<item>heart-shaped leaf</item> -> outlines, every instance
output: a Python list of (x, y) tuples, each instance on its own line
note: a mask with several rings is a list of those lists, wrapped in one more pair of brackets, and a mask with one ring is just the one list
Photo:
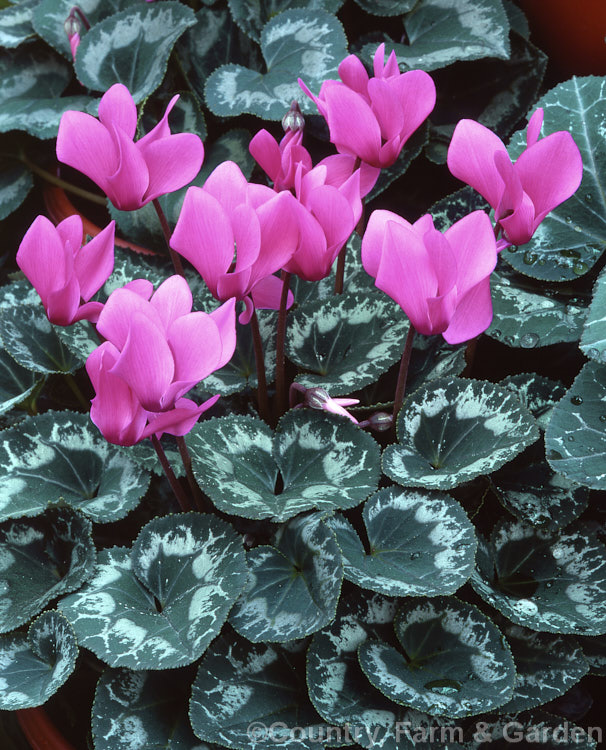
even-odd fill
[(457, 502), (444, 493), (418, 490), (407, 490), (391, 487), (379, 491), (364, 503), (363, 517), (368, 539), (367, 552), (353, 527), (343, 516), (337, 515), (326, 520), (335, 533), (344, 557), (344, 573), (346, 578), (362, 588), (372, 590), (390, 596), (431, 596), (454, 593), (469, 577), (473, 571), (476, 545), (474, 530), (465, 513)]
[(331, 300), (307, 304), (291, 315), (288, 322), (286, 345), (286, 351), (290, 360), (309, 372), (297, 376), (296, 381), (307, 387), (323, 387), (332, 395), (348, 394), (374, 382), (401, 357), (408, 326), (407, 320), (399, 308), (385, 295), (373, 294), (340, 294)]
[(187, 712), (187, 704), (191, 678), (184, 681), (182, 672), (164, 670), (160, 672), (133, 671), (125, 669), (107, 669), (98, 680), (91, 716), (93, 737), (96, 750), (149, 750), (156, 748), (166, 750), (202, 750), (192, 731)]
[(4, 219), (21, 205), (29, 193), (33, 186), (33, 180), (31, 171), (23, 165), (15, 165), (3, 169), (0, 173), (0, 220)]
[(492, 535), (490, 545), (480, 539), (478, 544), (477, 567), (471, 579), (472, 586), (481, 597), (515, 623), (539, 631), (568, 634), (595, 635), (606, 633), (606, 547), (579, 527), (571, 526), (566, 531), (556, 532), (542, 530), (517, 522), (497, 524)]
[(297, 83), (297, 78), (301, 77), (312, 91), (317, 91), (324, 80), (336, 77), (338, 65), (347, 54), (345, 33), (336, 17), (322, 10), (292, 9), (279, 14), (264, 26), (261, 36), (261, 48), (268, 72), (264, 74), (240, 65), (229, 64), (219, 67), (207, 80), (205, 88), (206, 103), (214, 114), (225, 117), (238, 115), (246, 112), (267, 119), (280, 120), (288, 110), (293, 99), (299, 99), (303, 112), (315, 112), (315, 105), (303, 95)]
[[(516, 253), (505, 253), (504, 259), (522, 274), (539, 279), (558, 282), (570, 281), (587, 273), (599, 259), (606, 246), (606, 188), (604, 175), (606, 171), (606, 142), (600, 132), (606, 113), (605, 79), (599, 76), (577, 77), (559, 84), (538, 101), (536, 106), (544, 109), (545, 123), (543, 129), (544, 134), (562, 130), (570, 131), (581, 152), (583, 164), (583, 179), (579, 188), (573, 196), (548, 214), (524, 249)], [(519, 131), (512, 139), (509, 150), (512, 157), (519, 155), (525, 146), (525, 132)]]
[(358, 504), (377, 488), (379, 477), (378, 446), (372, 437), (344, 418), (305, 409), (289, 411), (281, 420), (274, 434), (263, 421), (234, 415), (206, 421), (197, 425), (186, 439), (192, 458), (194, 472), (204, 490), (221, 511), (254, 519), (270, 518), (282, 521), (310, 509), (328, 510), (349, 508)]
[(101, 551), (95, 576), (79, 591), (61, 600), (60, 608), (72, 623), (80, 644), (91, 650), (111, 666), (155, 670), (183, 666), (197, 660), (220, 630), (233, 603), (245, 585), (247, 572), (241, 541), (230, 525), (215, 517), (197, 513), (189, 513), (174, 517), (168, 516), (154, 519), (143, 527), (132, 548), (116, 547)]
[(309, 10), (323, 9), (335, 15), (345, 0), (295, 0), (272, 0), (265, 2), (258, 0), (228, 0), (229, 9), (233, 18), (243, 31), (257, 42), (261, 42), (262, 29), (272, 18), (282, 12), (293, 8), (302, 7)]
[(105, 91), (116, 83), (122, 83), (128, 88), (135, 102), (141, 102), (159, 86), (165, 74), (169, 56), (176, 41), (187, 28), (195, 24), (195, 17), (193, 11), (181, 3), (169, 0), (156, 4), (138, 4), (114, 14), (95, 24), (82, 38), (75, 61), (76, 74), (83, 85), (95, 91)]
[(0, 414), (3, 414), (21, 403), (30, 396), (36, 387), (39, 381), (39, 376), (29, 370), (22, 367), (4, 350), (0, 350)]
[(482, 713), (495, 709), (510, 700), (515, 680), (515, 666), (509, 649), (496, 626), (475, 607), (451, 597), (437, 597), (432, 599), (414, 600), (404, 604), (398, 612), (394, 625), (402, 650), (380, 641), (366, 641), (359, 646), (360, 664), (371, 683), (392, 700), (431, 714), (456, 718)]
[(565, 394), (566, 390), (562, 383), (531, 373), (523, 373), (504, 378), (499, 384), (517, 395), (523, 405), (535, 418), (540, 428), (544, 430), (550, 421), (554, 406)]
[(40, 515), (49, 505), (65, 503), (79, 510), (95, 522), (104, 523), (122, 518), (135, 507), (146, 491), (149, 483), (149, 474), (138, 466), (116, 447), (108, 444), (89, 419), (88, 415), (69, 412), (49, 412), (23, 421), (17, 426), (0, 433), (0, 462), (4, 468), (0, 478), (0, 520), (17, 517)]
[[(459, 0), (456, 5), (446, 4), (441, 0), (418, 0), (412, 11), (403, 19), (408, 44), (390, 43), (396, 53), (398, 64), (401, 68), (419, 68), (428, 71), (445, 67), (457, 61), (485, 58), (496, 58), (507, 59), (510, 53), (509, 40), (509, 22), (500, 0)], [(365, 55), (370, 58), (376, 47), (369, 45), (364, 48)]]
[(399, 16), (404, 13), (408, 13), (414, 7), (418, 0), (356, 0), (357, 4), (366, 12), (373, 15), (382, 17)]
[(295, 518), (281, 529), (275, 546), (258, 546), (247, 553), (247, 560), (250, 571), (248, 585), (231, 613), (230, 622), (239, 634), (253, 642), (267, 641), (282, 642), (302, 638), (320, 629), (334, 618), (343, 576), (341, 553), (333, 532), (323, 522), (320, 514)]
[(577, 641), (582, 648), (583, 654), (588, 663), (590, 675), (606, 676), (606, 644), (603, 638), (589, 637), (577, 637)]
[(23, 0), (18, 4), (3, 8), (0, 12), (0, 47), (7, 48), (15, 48), (35, 34), (32, 24), (32, 12), (39, 0)]
[(601, 363), (606, 363), (606, 316), (603, 312), (606, 308), (606, 271), (602, 271), (596, 282), (593, 291), (593, 296), (585, 322), (581, 338), (580, 347), (587, 357)]
[(466, 366), (465, 355), (466, 346), (453, 346), (446, 343), (441, 336), (425, 336), (417, 334), (414, 339), (407, 377), (406, 388), (409, 394), (429, 381), (435, 380), (443, 377), (461, 374)]
[(511, 459), (540, 437), (536, 423), (512, 393), (488, 382), (445, 377), (420, 388), (406, 399), (397, 419), (398, 444), (388, 446), (383, 455), (383, 472), (402, 485), (442, 489), (452, 488), (479, 475), (492, 472)]
[(194, 732), (200, 739), (236, 749), (259, 750), (321, 750), (325, 747), (321, 740), (330, 728), (323, 724), (307, 700), (300, 670), (295, 667), (289, 654), (278, 647), (261, 644), (256, 645), (244, 640), (223, 635), (215, 641), (202, 660), (192, 688), (190, 707), (190, 718)]
[(64, 684), (75, 668), (78, 649), (73, 629), (69, 622), (57, 611), (49, 611), (44, 613), (31, 624), (27, 634), (17, 633), (0, 637), (0, 709), (10, 711), (38, 706), (44, 703)]
[(53, 599), (76, 589), (92, 575), (96, 558), (96, 553), (91, 533), (92, 527), (91, 522), (67, 507), (48, 511), (44, 516), (32, 519), (5, 522), (0, 527), (0, 556), (2, 570), (0, 620), (0, 632), (7, 632), (28, 621), (32, 616), (37, 614)]
[(566, 395), (555, 407), (545, 435), (546, 457), (552, 468), (572, 481), (594, 489), (606, 489), (606, 366), (589, 361), (583, 368)]
[(569, 639), (559, 636), (534, 632), (522, 627), (510, 624), (504, 627), (504, 633), (513, 653), (517, 672), (513, 698), (507, 703), (499, 708), (499, 713), (515, 713), (544, 704), (562, 695), (581, 679), (588, 671), (589, 667), (579, 646)]

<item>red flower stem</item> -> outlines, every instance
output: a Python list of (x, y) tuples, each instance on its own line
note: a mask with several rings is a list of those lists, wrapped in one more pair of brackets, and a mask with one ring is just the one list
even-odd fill
[(206, 504), (200, 488), (193, 474), (191, 457), (186, 444), (184, 437), (177, 435), (176, 440), (186, 474), (188, 482), (195, 504), (200, 511), (206, 510), (205, 506)]
[(268, 403), (267, 383), (262, 342), (261, 338), (256, 310), (254, 310), (250, 321), (252, 333), (255, 356), (258, 385), (257, 390), (259, 414), (261, 418), (267, 421), (269, 412)]
[(285, 364), (285, 344), (286, 322), (288, 294), (291, 274), (285, 271), (281, 271), (282, 287), (277, 326), (276, 355), (276, 419), (286, 410)]
[(174, 494), (183, 512), (187, 512), (191, 510), (189, 503), (178, 480), (173, 471), (160, 442), (156, 435), (152, 433), (151, 438), (152, 443), (157, 454), (165, 474), (170, 484)]
[(169, 252), (175, 271), (178, 275), (185, 276), (180, 256), (170, 247), (171, 232), (168, 222), (158, 199), (151, 200), (158, 216)]
[(395, 425), (397, 415), (402, 406), (404, 396), (408, 371), (413, 345), (415, 330), (411, 323), (409, 328), (405, 343), (405, 345), (401, 360), (396, 388), (394, 400), (393, 419), (393, 424)]
[(45, 711), (39, 707), (34, 708), (24, 709), (16, 711), (16, 717), (22, 731), (33, 750), (74, 750), (73, 746), (63, 737), (48, 717)]

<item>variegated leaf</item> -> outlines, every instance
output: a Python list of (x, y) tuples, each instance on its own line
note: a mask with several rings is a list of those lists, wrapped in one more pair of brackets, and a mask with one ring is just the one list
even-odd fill
[(175, 517), (167, 516), (154, 519), (144, 526), (132, 548), (116, 547), (101, 551), (95, 576), (78, 592), (62, 599), (59, 606), (73, 625), (80, 644), (91, 650), (110, 666), (144, 670), (173, 668), (189, 664), (199, 658), (220, 630), (233, 603), (245, 585), (247, 572), (241, 540), (227, 523), (215, 517), (197, 513), (188, 513)]
[(28, 45), (13, 51), (0, 51), (0, 100), (3, 112), (9, 101), (17, 98), (23, 100), (30, 100), (48, 97), (59, 97), (69, 83), (71, 73), (68, 65), (55, 53), (42, 45)]
[(333, 532), (322, 520), (321, 513), (294, 518), (281, 530), (274, 546), (258, 546), (248, 552), (247, 557), (250, 572), (247, 586), (230, 615), (230, 623), (238, 633), (254, 643), (263, 641), (284, 642), (301, 638), (320, 629), (334, 618), (343, 576), (341, 553)]
[(412, 600), (401, 607), (396, 616), (395, 627), (401, 650), (381, 641), (366, 641), (359, 646), (360, 664), (371, 683), (392, 700), (432, 715), (456, 718), (483, 713), (501, 706), (511, 698), (515, 679), (515, 667), (510, 650), (495, 625), (476, 608), (453, 597), (437, 597), (432, 599)]
[(0, 632), (7, 632), (28, 621), (32, 616), (37, 614), (52, 600), (77, 588), (91, 576), (95, 565), (96, 553), (91, 533), (92, 525), (87, 519), (67, 508), (52, 509), (38, 518), (6, 522), (0, 525), (0, 567), (2, 571), (0, 607)]
[(328, 730), (307, 700), (302, 668), (297, 669), (293, 663), (292, 655), (278, 646), (255, 644), (226, 634), (214, 642), (202, 660), (192, 688), (190, 707), (190, 718), (194, 732), (200, 739), (233, 749), (260, 750), (323, 750), (324, 744), (321, 740)]
[(384, 17), (399, 16), (413, 9), (418, 0), (356, 0), (357, 4), (366, 12), (372, 15)]
[(0, 350), (0, 414), (4, 413), (16, 406), (20, 404), (32, 394), (39, 382), (40, 376), (22, 367), (4, 350)]
[(444, 493), (419, 490), (404, 490), (393, 487), (380, 490), (365, 502), (363, 516), (367, 537), (363, 544), (353, 527), (343, 516), (337, 515), (327, 519), (327, 523), (336, 533), (338, 543), (343, 553), (345, 577), (361, 588), (368, 589), (390, 596), (431, 596), (454, 593), (470, 576), (473, 570), (476, 545), (474, 530), (465, 513), (457, 502)]
[[(583, 164), (583, 181), (573, 196), (548, 214), (538, 228), (533, 237), (518, 253), (506, 253), (505, 260), (521, 273), (542, 280), (560, 282), (573, 280), (589, 272), (601, 256), (606, 246), (606, 192), (604, 178), (606, 159), (606, 144), (604, 122), (606, 115), (606, 77), (588, 76), (569, 80), (559, 84), (539, 100), (535, 106), (544, 108), (545, 122), (542, 135), (562, 130), (570, 131), (581, 152)], [(519, 131), (512, 139), (509, 150), (512, 156), (518, 156), (526, 145), (525, 132)]]
[(21, 165), (16, 165), (3, 169), (0, 173), (0, 220), (4, 219), (21, 205), (29, 193), (33, 186), (33, 181), (32, 174), (29, 169)]
[(109, 669), (102, 674), (97, 684), (91, 716), (95, 750), (177, 750), (212, 750), (207, 746), (201, 745), (192, 731), (187, 711), (188, 696), (190, 691), (191, 676), (187, 680), (180, 671), (168, 670), (157, 672), (133, 671), (126, 669)]
[[(496, 746), (522, 743), (522, 747), (534, 747), (538, 744), (545, 750), (559, 750), (563, 747), (573, 747), (579, 750), (595, 750), (596, 746), (595, 728), (591, 733), (584, 728), (571, 723), (568, 718), (561, 718), (542, 711), (534, 711), (529, 713), (504, 715), (490, 722), (482, 722), (481, 731), (476, 733), (474, 742), (467, 746), (471, 750), (477, 750), (488, 742), (494, 742)], [(598, 727), (600, 739), (602, 729)]]
[(78, 649), (73, 629), (68, 621), (58, 611), (49, 611), (44, 613), (31, 624), (27, 634), (17, 633), (0, 637), (0, 709), (11, 711), (38, 706), (44, 703), (64, 684), (75, 668)]
[(505, 377), (499, 384), (517, 395), (524, 407), (529, 410), (536, 420), (541, 429), (545, 430), (550, 420), (555, 404), (564, 396), (566, 389), (562, 383), (533, 373), (524, 373)]
[(281, 419), (275, 434), (260, 420), (233, 415), (200, 423), (185, 438), (192, 457), (194, 472), (204, 490), (220, 510), (247, 518), (285, 520), (309, 509), (329, 510), (349, 508), (358, 504), (376, 489), (379, 477), (378, 446), (372, 437), (344, 418), (309, 410), (291, 410)]
[(479, 539), (476, 570), (471, 579), (472, 586), (481, 597), (515, 623), (541, 632), (587, 635), (606, 634), (606, 547), (579, 527), (571, 526), (565, 531), (555, 532), (537, 529), (519, 522), (502, 522), (494, 528), (490, 545)]
[(297, 376), (296, 381), (308, 388), (321, 386), (332, 395), (348, 394), (374, 382), (396, 362), (401, 356), (408, 327), (407, 319), (397, 305), (385, 295), (364, 293), (352, 294), (341, 294), (330, 300), (307, 304), (289, 317), (286, 338), (286, 351), (289, 358), (307, 372)]
[(50, 505), (67, 504), (80, 511), (95, 522), (104, 523), (122, 518), (135, 507), (146, 491), (149, 483), (149, 474), (131, 461), (124, 453), (103, 438), (86, 414), (52, 411), (23, 421), (17, 426), (0, 433), (0, 461), (4, 470), (0, 477), (0, 520), (39, 515)]
[(301, 77), (312, 91), (317, 91), (324, 80), (336, 77), (338, 64), (347, 54), (345, 32), (336, 17), (322, 10), (312, 10), (294, 9), (278, 14), (264, 27), (261, 36), (261, 46), (267, 69), (265, 74), (240, 65), (229, 64), (221, 66), (208, 78), (205, 88), (206, 102), (211, 111), (220, 116), (233, 116), (247, 112), (266, 119), (280, 120), (289, 108), (293, 99), (299, 99), (303, 112), (315, 112), (315, 106), (302, 92), (297, 83), (297, 78)]
[(521, 405), (513, 394), (488, 382), (445, 377), (419, 389), (406, 399), (397, 419), (398, 444), (388, 446), (383, 455), (383, 472), (402, 485), (442, 489), (455, 487), (480, 475), (492, 472), (514, 457), (540, 436), (534, 418)]
[(304, 8), (308, 10), (322, 9), (335, 15), (345, 0), (269, 0), (269, 2), (262, 0), (228, 0), (229, 10), (234, 20), (246, 34), (260, 44), (262, 29), (271, 19), (280, 13), (293, 8)]
[(0, 11), (0, 47), (9, 48), (14, 48), (35, 35), (32, 23), (32, 12), (40, 0), (22, 0), (19, 4), (10, 6)]
[[(419, 0), (403, 20), (408, 44), (392, 43), (400, 68), (418, 68), (428, 71), (445, 67), (455, 62), (485, 58), (507, 59), (510, 53), (509, 40), (509, 22), (500, 0), (458, 0), (456, 4), (446, 0)], [(365, 55), (370, 58), (376, 48), (373, 44), (364, 48)]]
[(95, 91), (105, 91), (116, 82), (127, 86), (135, 102), (141, 102), (160, 85), (165, 74), (169, 56), (176, 41), (187, 28), (195, 24), (195, 16), (190, 8), (173, 0), (165, 0), (160, 3), (144, 5), (140, 3), (114, 14), (94, 25), (82, 38), (75, 61), (76, 73), (82, 84)]
[(593, 295), (581, 337), (580, 347), (587, 357), (600, 363), (606, 364), (606, 271), (602, 271), (594, 286)]
[(572, 481), (594, 489), (606, 489), (606, 365), (590, 361), (583, 368), (568, 392), (555, 407), (545, 435), (545, 443), (547, 459), (552, 468)]

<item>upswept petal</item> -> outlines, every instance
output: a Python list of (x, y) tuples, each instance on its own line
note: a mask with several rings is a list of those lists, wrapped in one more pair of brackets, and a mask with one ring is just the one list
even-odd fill
[(58, 131), (56, 146), (57, 159), (83, 173), (99, 186), (106, 194), (108, 187), (107, 176), (113, 174), (118, 167), (119, 159), (119, 153), (118, 148), (110, 132), (104, 125), (95, 118), (85, 113), (73, 111), (66, 111), (61, 118)]
[(400, 132), (400, 136), (402, 145), (418, 127), (422, 124), (432, 111), (435, 105), (436, 97), (436, 89), (433, 80), (429, 74), (420, 70), (411, 70), (395, 78), (391, 84), (392, 90), (401, 102), (405, 114), (404, 126)]
[(255, 160), (268, 176), (275, 183), (280, 173), (281, 167), (281, 153), (278, 144), (272, 135), (266, 129), (260, 129), (251, 140), (249, 144), (249, 151)]
[(257, 209), (261, 230), (261, 250), (257, 259), (251, 268), (251, 286), (255, 284), (266, 276), (282, 268), (294, 253), (298, 243), (299, 233), (296, 221), (296, 199), (288, 192), (283, 191)]
[(75, 275), (71, 275), (68, 282), (62, 289), (54, 290), (49, 293), (45, 303), (48, 319), (54, 324), (62, 326), (67, 326), (72, 324), (80, 303), (80, 291), (78, 281)]
[(175, 408), (169, 411), (158, 414), (148, 413), (149, 424), (143, 431), (141, 438), (150, 437), (153, 433), (159, 439), (164, 432), (174, 436), (182, 436), (189, 433), (203, 412), (212, 407), (218, 399), (219, 395), (212, 397), (199, 406), (188, 398), (180, 398), (176, 401)]
[(133, 99), (128, 89), (125, 85), (118, 83), (110, 87), (100, 100), (98, 112), (100, 122), (112, 133), (113, 126), (119, 127), (130, 140), (134, 139), (137, 123), (137, 109)]
[(137, 315), (148, 317), (160, 332), (164, 329), (161, 320), (156, 311), (146, 299), (134, 291), (123, 287), (115, 290), (110, 295), (97, 322), (97, 329), (104, 338), (112, 342), (120, 351), (125, 346), (129, 333), (131, 320)]
[(149, 411), (161, 411), (170, 407), (171, 403), (165, 403), (163, 397), (172, 382), (175, 368), (172, 352), (164, 332), (146, 315), (135, 312), (129, 322), (129, 333), (118, 360), (110, 372), (125, 381), (134, 392), (142, 406)]
[(54, 226), (46, 217), (38, 215), (26, 232), (20, 244), (16, 257), (17, 264), (37, 291), (45, 305), (49, 295), (54, 290), (63, 288), (67, 282), (67, 260), (65, 250)]
[(531, 200), (527, 194), (523, 192), (521, 202), (513, 213), (498, 220), (501, 226), (504, 234), (510, 243), (521, 245), (529, 241), (539, 223), (535, 218), (535, 208)]
[(168, 117), (180, 97), (176, 95), (171, 98), (171, 99), (160, 121), (147, 134), (137, 141), (137, 145), (140, 149), (145, 150), (147, 146), (154, 142), (171, 136), (171, 132), (168, 123)]
[(373, 68), (374, 76), (378, 78), (382, 78), (384, 73), (385, 65), (384, 61), (385, 53), (385, 44), (381, 43), (377, 48), (373, 57)]
[(155, 309), (162, 323), (164, 330), (167, 331), (175, 320), (181, 316), (187, 315), (191, 312), (193, 301), (191, 290), (185, 278), (179, 275), (173, 275), (161, 283), (156, 291), (153, 295), (150, 301), (150, 306)]
[(106, 178), (107, 189), (106, 193), (113, 204), (120, 210), (135, 210), (143, 206), (143, 197), (147, 190), (149, 183), (149, 174), (145, 160), (131, 139), (121, 130), (114, 126), (114, 136), (119, 152), (118, 166), (115, 172)]
[(382, 74), (382, 78), (389, 78), (397, 76), (400, 74), (399, 67), (397, 62), (397, 58), (394, 50), (392, 50), (384, 67)]
[[(324, 117), (326, 117), (326, 113), (327, 111), (324, 102), (319, 98), (314, 95), (302, 80), (303, 79), (298, 78), (297, 81), (299, 85), (302, 90), (316, 105), (320, 114)], [(323, 83), (322, 88), (325, 87)]]
[(381, 258), (376, 280), (376, 286), (385, 292), (400, 305), (417, 331), (428, 336), (432, 332), (431, 323), (426, 302), (427, 298), (437, 296), (437, 280), (422, 238), (412, 229), (398, 222), (392, 221), (387, 223)]
[(490, 275), (496, 266), (497, 258), (496, 244), (492, 224), (488, 215), (484, 211), (478, 210), (467, 215), (450, 227), (444, 234), (454, 253), (457, 265), (457, 274), (456, 285), (459, 299), (471, 288)]
[(86, 320), (92, 323), (96, 324), (100, 314), (104, 306), (101, 302), (87, 302), (79, 307), (73, 318), (73, 323), (83, 320)]
[(242, 203), (247, 203), (247, 197), (248, 183), (237, 164), (232, 161), (224, 161), (209, 175), (203, 186), (204, 191), (213, 196), (221, 205), (228, 216), (230, 216), (235, 207)]
[(504, 187), (503, 181), (495, 165), (494, 157), (496, 152), (501, 151), (509, 158), (504, 145), (499, 137), (487, 128), (474, 120), (462, 119), (456, 126), (448, 149), (447, 162), (449, 169), (454, 176), (470, 185), (482, 195), (494, 209), (499, 204)]
[(218, 367), (222, 357), (222, 340), (217, 324), (208, 313), (200, 312), (192, 312), (177, 319), (173, 322), (168, 331), (168, 342), (173, 355), (175, 366), (174, 381), (189, 381), (196, 384), (205, 378)]
[(363, 205), (361, 199), (361, 190), (360, 186), (361, 170), (357, 169), (351, 176), (339, 189), (340, 194), (345, 197), (352, 211), (354, 219), (354, 228), (358, 223), (362, 215), (363, 209)]
[(426, 301), (432, 334), (437, 334), (441, 333), (447, 329), (453, 316), (457, 303), (457, 292), (456, 288), (452, 288), (447, 293), (433, 297), (428, 298)]
[(457, 258), (448, 240), (442, 233), (435, 229), (432, 229), (423, 234), (423, 241), (433, 273), (436, 279), (437, 285), (436, 293), (438, 298), (442, 297), (452, 290), (457, 282)]
[(221, 337), (222, 349), (217, 368), (218, 369), (222, 367), (230, 361), (234, 353), (236, 345), (236, 337), (235, 314), (236, 301), (233, 297), (211, 313), (210, 316), (217, 326)]
[[(177, 190), (187, 185), (197, 176), (203, 163), (204, 153), (203, 143), (197, 135), (190, 133), (181, 133), (151, 142), (145, 149), (140, 149), (145, 161), (149, 175), (149, 183), (143, 198), (144, 204), (160, 196)], [(140, 146), (139, 142), (134, 146)]]
[(83, 225), (80, 215), (74, 214), (61, 221), (56, 227), (56, 231), (64, 248), (69, 249), (73, 258), (80, 248), (84, 240)]
[[(387, 80), (380, 78), (372, 78), (368, 84), (368, 92), (370, 97), (372, 110), (379, 124), (382, 138), (388, 140), (399, 135), (405, 126), (405, 119), (404, 100), (400, 98), (394, 84), (394, 80)], [(408, 109), (406, 109), (406, 118), (408, 118)]]
[(364, 161), (375, 166), (380, 166), (379, 159), (379, 153), (381, 145), (381, 134), (378, 122), (369, 104), (358, 94), (344, 87), (329, 87), (324, 94), (327, 111), (326, 117), (330, 131), (330, 138), (340, 152), (360, 157)]
[[(261, 309), (279, 309), (280, 302), (283, 284), (280, 278), (270, 275), (258, 282), (251, 291), (251, 294), (255, 307)], [(287, 310), (291, 307), (294, 302), (294, 297), (290, 289), (287, 296)]]
[(299, 241), (295, 253), (283, 266), (284, 270), (294, 274), (307, 281), (317, 281), (323, 278), (329, 273), (332, 263), (327, 256), (327, 243), (325, 234), (317, 219), (313, 216), (307, 208), (301, 204), (297, 203), (296, 219), (299, 232)]
[(111, 221), (108, 225), (91, 240), (76, 251), (74, 262), (74, 270), (80, 286), (80, 295), (84, 301), (88, 301), (101, 287), (112, 273), (114, 266), (114, 244), (115, 222)]
[(504, 187), (499, 203), (495, 208), (495, 218), (498, 220), (516, 210), (521, 203), (523, 198), (523, 188), (519, 177), (508, 155), (498, 150), (494, 156), (495, 166), (503, 181)]
[(529, 148), (537, 142), (543, 122), (544, 116), (544, 112), (542, 108), (538, 108), (533, 114), (530, 119), (527, 126), (526, 138), (527, 148)]
[(330, 265), (343, 245), (347, 240), (353, 231), (357, 222), (350, 204), (346, 197), (338, 190), (330, 186), (325, 185), (317, 189), (310, 195), (309, 208), (320, 224), (326, 237), (327, 248), (329, 255), (333, 255)]
[[(339, 188), (353, 175), (356, 162), (356, 157), (345, 154), (336, 154), (325, 158), (319, 162), (317, 166), (324, 166), (326, 169), (326, 176), (325, 183), (333, 186)], [(359, 171), (360, 175), (360, 180), (359, 197), (363, 198), (371, 191), (375, 184), (380, 173), (380, 169), (372, 166), (364, 162), (360, 162), (360, 167), (354, 171)]]
[(489, 327), (492, 320), (492, 303), (490, 289), (490, 281), (488, 276), (466, 292), (464, 296), (458, 301), (457, 306), (449, 326), (443, 333), (444, 339), (450, 344), (457, 344), (471, 339), (483, 332)]
[(234, 237), (236, 256), (236, 260), (235, 271), (238, 272), (251, 267), (258, 258), (261, 246), (261, 229), (259, 219), (254, 209), (250, 205), (242, 204), (233, 211), (231, 218)]
[(379, 164), (384, 168), (393, 164), (398, 157), (402, 149), (403, 144), (399, 135), (383, 143), (379, 152)]
[(213, 294), (217, 295), (217, 282), (219, 277), (229, 269), (234, 255), (234, 237), (228, 217), (219, 201), (203, 189), (191, 186), (187, 191), (181, 211), (170, 242), (170, 246), (188, 260), (201, 275)]
[(344, 85), (367, 98), (367, 89), (369, 81), (369, 77), (363, 64), (356, 56), (352, 54), (345, 58), (340, 64), (338, 68), (338, 73)]
[(571, 196), (578, 188), (581, 182), (583, 169), (581, 154), (570, 133), (566, 131), (558, 131), (540, 140), (534, 145), (522, 153), (516, 162), (515, 169), (522, 183), (523, 188), (534, 204), (536, 225), (547, 215), (546, 214)]
[(361, 248), (361, 258), (364, 269), (371, 276), (376, 278), (378, 271), (388, 222), (394, 222), (402, 225), (408, 229), (412, 229), (411, 224), (398, 215), (388, 210), (379, 209), (372, 212), (367, 225), (362, 241)]
[(135, 279), (127, 283), (121, 288), (130, 290), (146, 300), (150, 299), (154, 291), (152, 283), (146, 279)]
[(217, 281), (217, 290), (215, 296), (220, 300), (227, 300), (234, 297), (237, 300), (241, 300), (249, 293), (252, 282), (251, 280), (252, 274), (252, 267), (250, 267), (238, 272), (233, 272), (222, 274)]

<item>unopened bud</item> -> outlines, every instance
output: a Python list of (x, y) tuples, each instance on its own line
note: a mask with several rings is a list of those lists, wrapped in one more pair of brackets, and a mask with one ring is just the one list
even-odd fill
[(299, 106), (298, 102), (294, 100), (291, 105), (290, 109), (282, 119), (282, 127), (285, 132), (292, 131), (302, 131), (304, 128), (305, 120)]
[(326, 390), (320, 387), (308, 389), (305, 395), (305, 403), (312, 408), (318, 409), (322, 409), (324, 404), (328, 403), (330, 400), (330, 396)]
[(82, 24), (79, 18), (72, 11), (65, 21), (64, 24), (64, 29), (68, 39), (70, 39), (81, 32)]
[(392, 415), (385, 412), (376, 412), (369, 417), (367, 421), (368, 423), (368, 427), (373, 430), (379, 432), (386, 431), (390, 429), (392, 425)]

